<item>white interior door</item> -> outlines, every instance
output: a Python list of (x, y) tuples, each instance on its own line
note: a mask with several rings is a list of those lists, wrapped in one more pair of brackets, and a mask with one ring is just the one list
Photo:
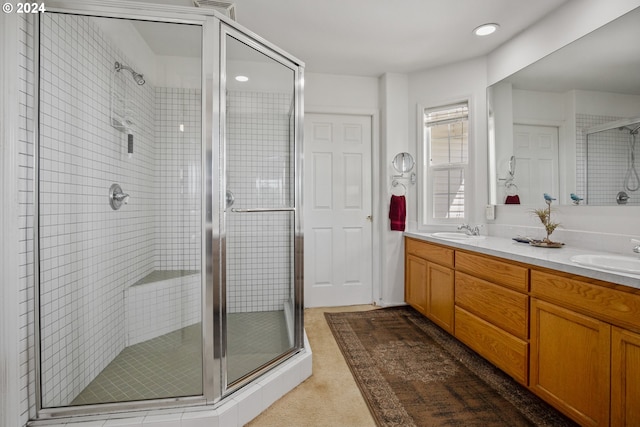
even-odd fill
[(363, 304), (372, 303), (372, 198), (371, 157), (372, 135), (372, 120), (370, 116), (321, 114), (309, 114), (305, 116), (304, 135), (304, 211), (305, 307)]
[(558, 159), (558, 128), (550, 126), (519, 125), (514, 126), (514, 154), (516, 158), (516, 165), (514, 182), (517, 186), (520, 200), (522, 204), (534, 204), (543, 202), (543, 193), (548, 193), (555, 197), (559, 197)]

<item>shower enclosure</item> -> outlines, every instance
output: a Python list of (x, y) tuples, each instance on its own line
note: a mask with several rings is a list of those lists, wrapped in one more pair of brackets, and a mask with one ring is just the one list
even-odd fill
[(35, 279), (36, 410), (39, 418), (179, 405), (216, 403), (303, 348), (299, 144), (301, 139), (302, 83), (303, 66), (299, 61), (212, 10), (129, 3), (112, 6), (107, 2), (51, 2), (35, 22), (37, 136), (35, 147), (34, 253)]
[(580, 194), (585, 194), (587, 203), (591, 205), (629, 205), (640, 206), (640, 130), (640, 117), (625, 119), (618, 119), (610, 117), (604, 117), (604, 122), (589, 127), (584, 130), (584, 161), (578, 163), (578, 190), (585, 190)]

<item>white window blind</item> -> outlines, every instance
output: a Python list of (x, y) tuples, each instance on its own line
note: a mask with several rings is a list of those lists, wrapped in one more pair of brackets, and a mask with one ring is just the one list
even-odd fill
[(424, 163), (427, 169), (424, 175), (423, 195), (423, 223), (446, 222), (454, 220), (460, 221), (465, 218), (465, 181), (468, 163), (469, 123), (469, 112), (468, 101), (434, 108), (424, 109), (424, 125), (423, 152), (427, 157)]

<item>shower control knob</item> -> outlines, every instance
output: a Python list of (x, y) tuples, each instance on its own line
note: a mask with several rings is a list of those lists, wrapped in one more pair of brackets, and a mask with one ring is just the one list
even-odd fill
[(123, 204), (127, 204), (130, 196), (122, 191), (122, 189), (119, 184), (111, 184), (109, 191), (109, 199), (110, 205), (113, 210), (117, 210), (121, 208)]
[(621, 204), (625, 204), (628, 202), (629, 198), (628, 194), (626, 192), (622, 191), (621, 191), (617, 194), (616, 199), (616, 200), (619, 205)]

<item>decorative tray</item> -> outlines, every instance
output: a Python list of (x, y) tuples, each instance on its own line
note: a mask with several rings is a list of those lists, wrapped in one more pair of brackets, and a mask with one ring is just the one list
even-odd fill
[(529, 245), (537, 247), (552, 248), (561, 248), (564, 244), (565, 243), (559, 242), (547, 242), (540, 240), (533, 240), (532, 238), (529, 242)]

